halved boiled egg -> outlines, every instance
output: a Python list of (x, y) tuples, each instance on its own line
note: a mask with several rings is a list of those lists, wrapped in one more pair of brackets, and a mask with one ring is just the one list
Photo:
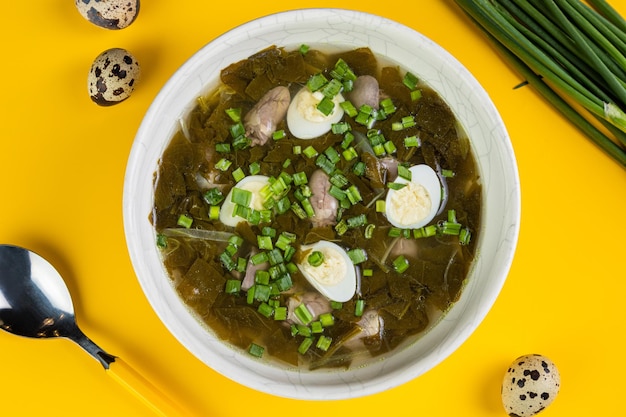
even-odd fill
[(405, 229), (415, 229), (420, 228), (428, 224), (436, 215), (440, 207), (442, 194), (440, 181), (435, 171), (426, 164), (422, 164), (412, 166), (408, 169), (411, 173), (411, 181), (399, 176), (395, 181), (396, 184), (406, 184), (402, 188), (396, 189), (389, 188), (386, 199), (385, 212), (386, 216), (390, 223), (397, 227)]
[[(356, 291), (356, 271), (353, 263), (344, 249), (331, 242), (322, 240), (313, 244), (301, 246), (301, 252), (297, 262), (298, 267), (308, 282), (322, 294), (331, 300), (339, 302), (344, 302), (350, 300), (354, 295)], [(322, 260), (316, 267), (309, 260), (309, 256), (316, 252), (320, 252)]]
[(293, 98), (289, 106), (287, 113), (287, 123), (290, 133), (300, 139), (310, 139), (318, 137), (330, 131), (333, 124), (338, 122), (342, 119), (344, 112), (340, 104), (344, 99), (341, 94), (337, 94), (333, 99), (334, 107), (332, 111), (327, 115), (318, 110), (317, 106), (325, 96), (320, 92), (311, 92), (307, 87), (303, 87)]
[(234, 188), (242, 189), (251, 192), (252, 195), (248, 207), (256, 210), (260, 210), (264, 209), (263, 205), (264, 199), (260, 192), (263, 188), (269, 184), (269, 177), (261, 175), (254, 175), (245, 177), (241, 180), (230, 190), (225, 199), (220, 210), (219, 220), (225, 225), (235, 227), (239, 223), (247, 220), (234, 214), (236, 204), (232, 201), (233, 195)]

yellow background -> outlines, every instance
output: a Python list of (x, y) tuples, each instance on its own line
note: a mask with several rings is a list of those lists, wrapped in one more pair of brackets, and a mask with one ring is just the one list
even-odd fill
[[(0, 85), (0, 117), (3, 134), (0, 149), (0, 242), (28, 246), (51, 260), (67, 279), (82, 330), (107, 351), (121, 357), (201, 416), (328, 415), (505, 416), (500, 401), (500, 383), (510, 361), (525, 353), (543, 353), (557, 363), (562, 375), (562, 388), (557, 400), (541, 415), (550, 416), (622, 415), (625, 360), (623, 295), (626, 291), (624, 216), (626, 212), (626, 172), (554, 112), (530, 88), (512, 89), (521, 79), (503, 63), (451, 0), (341, 2), (292, 0), (220, 2), (201, 0), (143, 0), (138, 20), (125, 30), (109, 31), (92, 25), (80, 16), (71, 0), (9, 1), (2, 6)], [(454, 354), (430, 372), (398, 388), (365, 398), (329, 403), (314, 403), (282, 399), (251, 391), (215, 373), (187, 352), (160, 323), (139, 287), (127, 253), (122, 220), (122, 193), (125, 165), (135, 133), (151, 101), (172, 73), (198, 49), (230, 28), (264, 15), (293, 8), (337, 6), (356, 9), (388, 17), (420, 31), (448, 50), (470, 70), (491, 95), (508, 128), (518, 160), (522, 187), (522, 225), (518, 248), (508, 279), (496, 304), (476, 332)], [(67, 340), (33, 340), (0, 332), (0, 416), (152, 416), (151, 412), (115, 382), (91, 357)], [(135, 54), (143, 68), (143, 77), (131, 99), (110, 109), (96, 106), (88, 97), (85, 80), (92, 61), (102, 50), (122, 46)], [(626, 16), (626, 2), (612, 1)]]

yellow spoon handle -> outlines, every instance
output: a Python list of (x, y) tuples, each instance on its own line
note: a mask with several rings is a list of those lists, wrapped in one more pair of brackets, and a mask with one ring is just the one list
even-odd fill
[(120, 358), (116, 357), (114, 362), (111, 363), (107, 371), (115, 380), (131, 392), (138, 398), (157, 415), (162, 417), (187, 416), (191, 415), (181, 406), (166, 395)]

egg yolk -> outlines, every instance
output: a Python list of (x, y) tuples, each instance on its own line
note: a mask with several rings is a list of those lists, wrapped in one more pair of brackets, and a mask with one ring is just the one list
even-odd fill
[(431, 211), (432, 204), (430, 196), (428, 192), (424, 186), (409, 181), (406, 186), (394, 192), (390, 197), (391, 206), (390, 209), (390, 216), (394, 218), (398, 223), (408, 226), (417, 223), (427, 217)]

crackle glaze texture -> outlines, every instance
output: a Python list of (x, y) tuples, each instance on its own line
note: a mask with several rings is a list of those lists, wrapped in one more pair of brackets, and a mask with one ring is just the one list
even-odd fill
[[(208, 44), (187, 61), (166, 84), (149, 109), (137, 134), (128, 163), (124, 194), (124, 223), (131, 259), (144, 292), (162, 321), (181, 343), (204, 363), (227, 377), (256, 390), (284, 397), (317, 400), (343, 399), (363, 396), (387, 390), (417, 377), (441, 362), (465, 341), (486, 315), (500, 291), (511, 264), (519, 231), (520, 209), (520, 188), (515, 158), (507, 132), (490, 98), (474, 78), (457, 60), (436, 44), (414, 30), (387, 19), (365, 13), (336, 9), (303, 9), (270, 15), (237, 27)], [(153, 206), (152, 181), (161, 153), (198, 96), (215, 87), (221, 69), (271, 45), (296, 48), (303, 43), (320, 47), (348, 49), (366, 46), (419, 76), (444, 98), (468, 133), (481, 171), (485, 201), (477, 258), (461, 298), (433, 329), (416, 342), (384, 360), (362, 368), (329, 372), (308, 372), (271, 366), (229, 348), (204, 329), (187, 310), (170, 284), (161, 262), (148, 216)]]

